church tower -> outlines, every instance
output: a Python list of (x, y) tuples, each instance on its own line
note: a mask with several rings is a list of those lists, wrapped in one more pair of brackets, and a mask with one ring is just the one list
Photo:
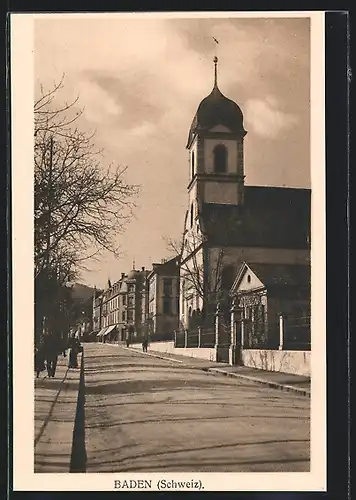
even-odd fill
[(190, 175), (188, 187), (190, 211), (193, 217), (198, 215), (199, 207), (203, 203), (209, 203), (231, 205), (242, 205), (244, 201), (244, 159), (243, 148), (246, 132), (243, 125), (243, 115), (239, 106), (233, 101), (223, 95), (218, 86), (218, 58), (214, 57), (214, 85), (210, 94), (202, 100), (193, 119), (189, 132), (187, 147), (189, 154)]

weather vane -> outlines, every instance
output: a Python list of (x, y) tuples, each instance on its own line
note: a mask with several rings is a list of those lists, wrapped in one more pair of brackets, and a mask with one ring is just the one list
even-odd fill
[(217, 57), (217, 46), (219, 43), (219, 41), (214, 37), (212, 37), (216, 45), (215, 46), (215, 57)]

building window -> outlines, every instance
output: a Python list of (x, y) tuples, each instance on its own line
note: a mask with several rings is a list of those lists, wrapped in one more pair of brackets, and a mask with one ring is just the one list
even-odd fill
[(224, 145), (220, 144), (215, 147), (213, 151), (214, 159), (214, 171), (217, 173), (226, 173), (227, 169), (227, 160), (228, 154), (227, 149)]
[(126, 305), (126, 295), (123, 295), (122, 300), (123, 305)]
[(172, 303), (171, 298), (165, 298), (163, 301), (163, 313), (166, 314), (171, 314), (172, 310)]
[(249, 274), (247, 277), (247, 282), (250, 283), (251, 281), (251, 277)]
[(167, 279), (166, 277), (163, 281), (163, 293), (165, 297), (171, 297), (172, 295), (172, 279)]
[(195, 157), (194, 150), (191, 154), (191, 174), (192, 178), (194, 177), (195, 173)]
[(130, 293), (134, 292), (134, 286), (135, 285), (131, 284), (129, 285), (128, 286), (128, 292)]
[(132, 321), (133, 319), (133, 311), (131, 310), (130, 309), (127, 313), (127, 317), (128, 321)]
[(124, 310), (122, 313), (122, 321), (125, 321), (126, 319), (126, 315)]
[(133, 304), (133, 298), (134, 297), (130, 296), (128, 298), (128, 306), (132, 306)]
[(194, 205), (192, 202), (190, 212), (190, 227), (193, 227), (194, 215)]

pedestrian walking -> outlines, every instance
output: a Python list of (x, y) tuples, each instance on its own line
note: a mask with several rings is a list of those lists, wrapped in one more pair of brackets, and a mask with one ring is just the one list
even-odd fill
[(77, 356), (81, 349), (81, 346), (79, 340), (74, 335), (69, 339), (68, 346), (68, 368), (78, 368), (78, 361)]
[(143, 352), (147, 352), (148, 348), (148, 338), (144, 338), (142, 342), (142, 346)]
[(42, 341), (39, 345), (40, 346), (35, 347), (35, 364), (36, 378), (39, 378), (39, 374), (46, 369), (45, 362), (45, 358), (43, 346), (43, 345)]
[(62, 340), (62, 353), (64, 358), (66, 358), (66, 351), (67, 347), (65, 342), (66, 341)]
[(58, 359), (58, 354), (59, 352), (57, 338), (53, 335), (47, 334), (44, 339), (44, 349), (46, 361), (47, 373), (49, 378), (54, 378), (55, 376)]

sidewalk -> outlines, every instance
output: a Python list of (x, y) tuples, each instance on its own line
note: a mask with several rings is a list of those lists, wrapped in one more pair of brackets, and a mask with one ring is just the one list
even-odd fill
[[(155, 352), (153, 347), (149, 348), (148, 355), (177, 362), (183, 365), (192, 367), (212, 373), (249, 380), (256, 383), (263, 384), (276, 389), (287, 391), (291, 391), (310, 398), (310, 378), (303, 376), (278, 372), (269, 371), (243, 366), (231, 366), (225, 363), (218, 363), (177, 354)], [(127, 348), (129, 349), (142, 352), (141, 346)]]
[[(35, 380), (35, 456), (34, 473), (50, 472), (61, 473), (68, 473), (70, 468), (74, 425), (77, 405), (80, 374), (80, 369), (67, 369), (67, 359), (59, 355), (55, 378), (48, 378), (46, 371), (42, 372), (39, 378)], [(78, 366), (81, 366), (81, 354), (78, 354)]]

